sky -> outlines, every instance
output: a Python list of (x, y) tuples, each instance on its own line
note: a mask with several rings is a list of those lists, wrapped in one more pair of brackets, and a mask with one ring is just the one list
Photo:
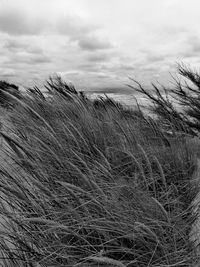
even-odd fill
[(42, 83), (51, 75), (59, 74), (68, 82), (72, 82), (79, 90), (111, 90), (125, 92), (127, 88), (126, 83), (131, 84), (129, 76), (143, 83), (149, 83), (157, 81), (166, 84), (170, 79), (170, 74), (176, 70), (176, 64), (182, 62), (196, 68), (200, 68), (200, 0), (194, 0), (72, 0), (0, 0), (0, 79), (10, 81), (20, 85), (29, 86)]

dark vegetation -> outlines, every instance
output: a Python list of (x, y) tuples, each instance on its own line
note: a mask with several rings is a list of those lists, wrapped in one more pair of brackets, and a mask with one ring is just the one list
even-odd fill
[(13, 84), (11, 84), (5, 81), (0, 81), (0, 105), (3, 107), (7, 107), (12, 106), (12, 101), (10, 101), (10, 98), (6, 95), (6, 91), (7, 92), (18, 98), (20, 98), (20, 94), (18, 86), (17, 86)]
[[(150, 92), (136, 82), (137, 87), (130, 85), (151, 100), (152, 110), (156, 115), (154, 119), (144, 115), (140, 108), (132, 110), (107, 97), (91, 101), (84, 93), (77, 92), (73, 86), (67, 84), (59, 77), (49, 79), (45, 86), (49, 93), (49, 97), (45, 97), (38, 87), (30, 88), (25, 95), (15, 95), (6, 87), (0, 88), (3, 96), (2, 102), (6, 102), (6, 108), (11, 104), (12, 108), (4, 109), (8, 116), (9, 133), (2, 128), (1, 134), (4, 139), (4, 152), (11, 160), (2, 161), (0, 172), (1, 215), (3, 228), (0, 238), (0, 245), (5, 266), (119, 266), (124, 267), (157, 266), (194, 266), (197, 257), (194, 244), (188, 237), (196, 217), (191, 213), (191, 204), (197, 193), (197, 187), (192, 183), (191, 178), (194, 172), (195, 156), (195, 149), (188, 146), (189, 140), (198, 135), (200, 103), (199, 99), (200, 85), (200, 76), (191, 70), (179, 65), (179, 73), (190, 81), (192, 85), (177, 80), (175, 88), (168, 90), (153, 85), (155, 91)], [(181, 112), (177, 110), (169, 96), (169, 94), (184, 107)]]
[[(179, 64), (178, 67), (178, 72), (180, 75), (180, 77), (173, 77), (174, 85), (171, 89), (164, 86), (160, 86), (152, 83), (153, 91), (149, 92), (149, 90), (145, 89), (140, 83), (132, 79), (135, 85), (128, 85), (136, 91), (147, 97), (151, 102), (151, 111), (157, 115), (158, 121), (160, 121), (162, 126), (167, 129), (173, 129), (180, 132), (186, 132), (194, 135), (198, 135), (200, 131), (200, 112), (199, 114), (200, 106), (200, 75), (197, 71), (190, 68), (184, 65)], [(177, 110), (177, 104), (179, 108)]]

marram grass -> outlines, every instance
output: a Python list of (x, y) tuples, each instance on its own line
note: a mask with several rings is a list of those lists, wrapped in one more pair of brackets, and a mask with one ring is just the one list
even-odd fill
[(67, 88), (61, 82), (56, 87), (52, 80), (48, 88), (51, 92), (51, 98), (42, 97), (37, 88), (19, 99), (9, 96), (16, 105), (8, 111), (7, 125), (11, 128), (8, 134), (3, 127), (1, 133), (3, 140), (2, 157), (9, 157), (7, 164), (0, 164), (0, 187), (1, 203), (0, 210), (3, 226), (0, 232), (0, 245), (4, 266), (119, 266), (125, 267), (156, 266), (191, 266), (195, 261), (194, 245), (189, 239), (189, 233), (194, 219), (191, 213), (190, 205), (197, 192), (191, 186), (190, 178), (194, 170), (194, 162), (186, 142), (175, 135), (167, 138), (167, 144), (161, 128), (149, 118), (144, 117), (141, 112), (131, 111), (111, 100), (99, 100), (95, 103)]

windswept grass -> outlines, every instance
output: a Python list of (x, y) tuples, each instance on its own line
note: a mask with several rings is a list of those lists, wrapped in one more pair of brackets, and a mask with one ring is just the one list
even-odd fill
[(144, 87), (141, 83), (131, 78), (132, 83), (128, 86), (130, 87), (145, 97), (149, 100), (151, 104), (150, 109), (156, 116), (163, 128), (170, 129), (181, 132), (186, 132), (193, 135), (199, 135), (200, 127), (200, 117), (199, 113), (200, 109), (200, 73), (196, 70), (183, 64), (177, 64), (178, 75), (173, 77), (173, 86), (169, 87), (158, 84), (152, 84), (153, 90), (149, 91), (149, 89)]
[(47, 85), (51, 94), (51, 98), (45, 98), (38, 88), (31, 89), (27, 95), (19, 99), (6, 93), (16, 104), (14, 109), (10, 110), (8, 123), (11, 129), (9, 134), (2, 130), (1, 135), (5, 142), (4, 149), (9, 153), (10, 163), (0, 168), (0, 193), (2, 200), (0, 211), (4, 224), (0, 240), (3, 255), (8, 259), (8, 266), (120, 266), (124, 267), (153, 266), (191, 266), (195, 259), (193, 243), (189, 239), (189, 233), (194, 219), (191, 213), (190, 205), (196, 193), (196, 189), (191, 186), (190, 178), (194, 170), (193, 154), (188, 150), (186, 139), (175, 135), (167, 137), (157, 123), (150, 118), (144, 117), (141, 111), (131, 111), (109, 99), (92, 102), (61, 81), (51, 80)]

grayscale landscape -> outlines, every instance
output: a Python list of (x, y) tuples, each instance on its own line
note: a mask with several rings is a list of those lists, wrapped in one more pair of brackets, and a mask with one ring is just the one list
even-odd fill
[(0, 187), (0, 266), (5, 267), (162, 267), (200, 267), (200, 62), (199, 58), (200, 46), (200, 3), (196, 0), (75, 0), (42, 0), (0, 0)]

